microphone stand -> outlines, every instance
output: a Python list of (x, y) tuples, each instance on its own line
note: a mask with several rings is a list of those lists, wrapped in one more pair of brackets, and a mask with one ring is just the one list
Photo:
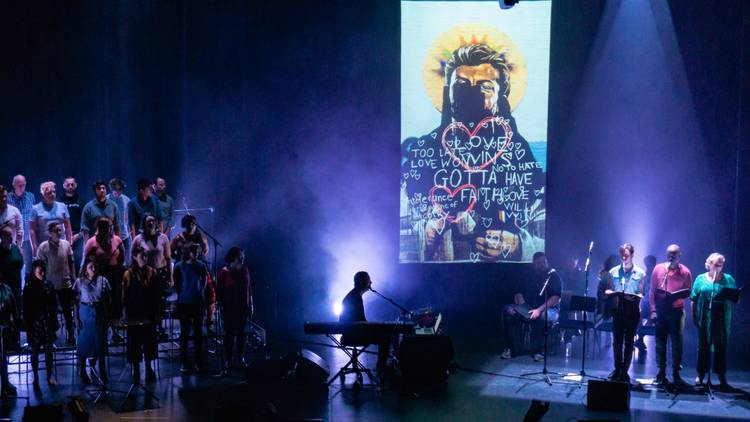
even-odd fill
[[(713, 345), (713, 337), (710, 332), (711, 328), (709, 325), (708, 330), (709, 331), (708, 335), (711, 336), (711, 340), (708, 345), (709, 349), (708, 367), (707, 374), (706, 390), (710, 399), (713, 400), (714, 396), (712, 389), (711, 371), (713, 370), (712, 360), (714, 356)], [(713, 280), (708, 309), (709, 316), (708, 320), (713, 322), (713, 318), (712, 307), (714, 299), (715, 293), (716, 273)]]
[[(581, 369), (579, 373), (581, 377), (579, 387), (581, 387), (583, 380), (587, 375), (585, 371), (585, 363), (587, 348), (587, 335), (588, 325), (587, 318), (588, 312), (585, 308), (583, 311), (583, 333), (581, 365)], [(591, 256), (594, 244), (592, 240), (589, 249), (584, 271), (585, 277), (585, 286), (584, 297), (588, 299), (589, 279), (589, 275), (591, 260)], [(587, 299), (584, 303), (588, 303)], [(598, 377), (591, 377), (599, 379)]]
[[(213, 243), (213, 250), (212, 271), (214, 275), (217, 273), (217, 252), (218, 248), (223, 246), (215, 237), (200, 224), (197, 220), (195, 220), (196, 228), (199, 230), (209, 238)], [(192, 215), (191, 210), (188, 206), (185, 195), (183, 194), (181, 194), (184, 210), (174, 210), (177, 211), (183, 211), (187, 213), (187, 215)], [(213, 206), (209, 208), (197, 209), (192, 209), (192, 211), (207, 210), (213, 213), (214, 209)]]
[[(209, 232), (201, 225), (197, 222), (197, 217), (194, 221), (197, 230), (199, 230), (209, 238), (213, 243), (213, 259), (211, 272), (216, 283), (217, 267), (217, 252), (219, 247), (222, 247), (221, 243)], [(223, 371), (225, 366), (224, 355), (226, 346), (222, 339), (221, 333), (217, 329), (215, 340), (216, 344), (221, 344), (220, 363), (222, 367), (222, 371), (219, 375), (219, 378), (225, 375)], [(186, 198), (184, 194), (180, 192), (185, 212), (189, 215), (193, 215), (190, 213), (191, 209), (188, 206)], [(223, 314), (221, 314), (221, 309), (219, 309), (220, 313), (218, 320), (223, 319)], [(223, 330), (223, 324), (216, 323), (218, 328), (219, 326)], [(207, 209), (213, 213), (213, 207)], [(196, 336), (200, 334), (196, 332)]]
[(369, 288), (369, 290), (378, 296), (384, 299), (396, 307), (401, 311), (401, 316), (405, 316), (410, 318), (412, 316), (411, 312), (390, 298), (383, 295), (371, 288)]
[(521, 377), (536, 375), (543, 375), (543, 379), (548, 385), (552, 386), (552, 382), (548, 374), (560, 375), (564, 375), (559, 373), (548, 371), (547, 363), (548, 347), (548, 337), (549, 333), (548, 318), (548, 310), (547, 306), (548, 302), (548, 287), (550, 279), (555, 272), (551, 270), (538, 296), (544, 295), (544, 302), (545, 306), (544, 315), (544, 360), (542, 372), (536, 372), (521, 374)]

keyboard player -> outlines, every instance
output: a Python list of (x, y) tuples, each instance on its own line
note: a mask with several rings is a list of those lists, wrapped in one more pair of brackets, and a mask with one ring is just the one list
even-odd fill
[[(363, 299), (363, 295), (371, 289), (372, 282), (368, 273), (361, 270), (354, 275), (354, 287), (345, 297), (342, 302), (342, 311), (339, 318), (339, 322), (365, 322), (366, 321)], [(371, 335), (359, 335), (343, 334), (341, 338), (341, 343), (346, 346), (364, 346), (372, 344), (377, 344), (379, 348), (378, 353), (378, 359), (376, 369), (377, 375), (382, 375), (386, 366), (390, 344), (390, 340), (388, 336)]]

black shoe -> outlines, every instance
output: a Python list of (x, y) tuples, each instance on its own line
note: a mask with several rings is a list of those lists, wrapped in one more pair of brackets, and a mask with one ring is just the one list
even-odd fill
[(87, 385), (91, 383), (91, 379), (90, 378), (85, 370), (84, 370), (80, 372), (80, 377), (83, 384)]
[(733, 387), (729, 384), (728, 383), (725, 375), (719, 375), (719, 379), (720, 383), (718, 388), (722, 391), (729, 391), (733, 390)]
[(667, 379), (666, 374), (664, 370), (659, 370), (655, 379), (653, 383), (656, 385), (667, 385), (669, 384), (669, 380)]
[(620, 373), (619, 369), (614, 369), (609, 375), (607, 379), (610, 381), (618, 381), (620, 378)]
[(628, 373), (627, 372), (623, 372), (620, 376), (619, 381), (624, 382), (629, 384), (631, 380), (631, 379)]
[(678, 386), (682, 386), (686, 385), (685, 381), (681, 378), (680, 374), (678, 371), (674, 371), (673, 374), (673, 383)]

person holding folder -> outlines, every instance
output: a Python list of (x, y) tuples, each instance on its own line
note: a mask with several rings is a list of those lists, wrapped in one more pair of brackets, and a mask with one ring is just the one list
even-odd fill
[(718, 375), (721, 389), (730, 389), (726, 376), (726, 358), (727, 342), (730, 330), (734, 302), (737, 298), (736, 282), (732, 276), (723, 272), (725, 257), (718, 253), (712, 253), (706, 260), (705, 266), (708, 271), (696, 277), (691, 293), (693, 321), (698, 330), (699, 347), (698, 352), (696, 385), (703, 385), (704, 378), (710, 367), (711, 347), (713, 346), (714, 355), (712, 371)]
[(684, 335), (685, 320), (684, 301), (689, 295), (692, 284), (692, 274), (686, 266), (680, 263), (681, 251), (679, 245), (673, 244), (667, 247), (667, 262), (656, 265), (650, 278), (651, 282), (649, 293), (650, 319), (655, 322), (656, 358), (658, 373), (653, 383), (663, 385), (669, 382), (666, 376), (666, 364), (667, 340), (671, 339), (672, 356), (673, 382), (678, 385), (685, 384), (680, 375)]
[(613, 303), (613, 345), (614, 369), (608, 378), (613, 381), (630, 382), (628, 373), (632, 360), (635, 336), (640, 320), (640, 302), (644, 294), (646, 275), (643, 269), (633, 264), (634, 246), (629, 243), (624, 243), (619, 249), (621, 264), (609, 270), (609, 284), (605, 294)]

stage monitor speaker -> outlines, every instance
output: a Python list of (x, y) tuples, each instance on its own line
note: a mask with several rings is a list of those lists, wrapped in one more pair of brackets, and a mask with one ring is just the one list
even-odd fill
[(291, 369), (291, 363), (287, 361), (283, 358), (276, 357), (272, 358), (251, 361), (246, 370), (247, 382), (251, 384), (266, 384), (281, 381), (288, 373)]
[(440, 386), (445, 384), (448, 375), (448, 371), (454, 355), (454, 349), (450, 337), (441, 335), (405, 335), (397, 352), (398, 368), (401, 373), (403, 382), (408, 385), (420, 387)]
[(327, 385), (329, 374), (329, 369), (327, 363), (323, 358), (311, 351), (303, 348), (297, 355), (293, 371), (296, 380), (307, 385)]
[(323, 358), (311, 351), (304, 349), (299, 352), (291, 352), (279, 358), (272, 358), (252, 362), (248, 367), (246, 371), (246, 376), (249, 383), (267, 383), (281, 381), (292, 381), (299, 384), (321, 386), (326, 386), (329, 374), (328, 366)]
[(629, 411), (630, 395), (629, 383), (592, 380), (588, 380), (587, 408), (593, 410), (597, 410), (621, 412), (625, 412)]
[(23, 422), (56, 422), (64, 420), (64, 404), (51, 404), (49, 405), (45, 405), (25, 406), (24, 411)]
[(86, 405), (80, 397), (74, 397), (68, 404), (68, 409), (71, 415), (74, 422), (88, 422), (90, 418), (90, 414), (87, 409)]
[(215, 409), (214, 416), (214, 421), (240, 421), (253, 422), (255, 419), (254, 408), (242, 406), (220, 406)]

